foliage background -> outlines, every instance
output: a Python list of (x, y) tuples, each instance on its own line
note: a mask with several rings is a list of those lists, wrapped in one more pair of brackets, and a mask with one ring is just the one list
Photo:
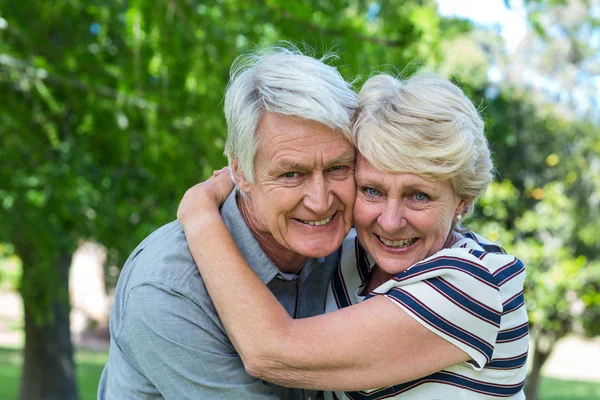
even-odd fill
[[(597, 334), (600, 329), (598, 247), (600, 164), (597, 82), (599, 60), (598, 1), (525, 1), (531, 28), (515, 54), (507, 54), (500, 37), (494, 31), (484, 31), (463, 20), (439, 16), (435, 1), (387, 0), (267, 1), (121, 0), (60, 0), (45, 2), (0, 0), (0, 240), (4, 254), (20, 258), (23, 268), (19, 289), (24, 301), (26, 338), (21, 398), (36, 398), (44, 386), (63, 399), (78, 398), (73, 372), (61, 371), (58, 354), (73, 359), (68, 330), (68, 270), (73, 252), (81, 240), (94, 240), (108, 248), (108, 265), (119, 265), (144, 236), (174, 218), (177, 203), (186, 189), (225, 163), (222, 153), (226, 129), (222, 112), (222, 100), (231, 62), (240, 52), (284, 40), (310, 45), (317, 56), (330, 49), (341, 54), (335, 64), (347, 79), (356, 79), (356, 88), (375, 70), (409, 73), (419, 67), (436, 70), (458, 82), (483, 112), (498, 171), (498, 182), (491, 186), (472, 222), (475, 228), (523, 259), (528, 268), (527, 300), (534, 346), (531, 388), (537, 387), (537, 374), (558, 339), (570, 332)], [(501, 72), (502, 79), (489, 79), (490, 67)], [(43, 374), (42, 366), (57, 373)]]

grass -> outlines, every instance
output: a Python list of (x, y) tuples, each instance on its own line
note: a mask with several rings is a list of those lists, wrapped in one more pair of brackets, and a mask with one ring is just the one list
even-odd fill
[(18, 320), (18, 321), (13, 318), (0, 316), (0, 326), (5, 324), (4, 328), (6, 331), (13, 332), (23, 332), (24, 327), (23, 326), (23, 321)]
[(22, 361), (21, 351), (18, 349), (0, 347), (0, 398), (9, 400), (17, 398), (17, 393), (19, 384), (20, 368)]
[[(99, 379), (107, 359), (108, 354), (104, 352), (100, 352), (78, 351), (75, 355), (78, 388), (81, 400), (93, 400), (97, 399), (97, 390)], [(0, 399), (7, 400), (17, 399), (19, 389), (22, 360), (21, 350), (16, 348), (0, 347)]]
[[(547, 377), (542, 379), (540, 391), (540, 400), (600, 400), (600, 382), (576, 381), (563, 380)], [(75, 356), (77, 367), (77, 380), (81, 400), (96, 400), (98, 382), (107, 358), (107, 353), (103, 352), (98, 353), (85, 351), (78, 351)], [(22, 360), (21, 350), (16, 348), (0, 347), (0, 399), (17, 399)]]
[(600, 382), (562, 380), (553, 378), (545, 377), (542, 381), (540, 389), (540, 400), (600, 400)]
[(22, 269), (20, 260), (15, 256), (5, 257), (3, 253), (4, 249), (3, 245), (4, 244), (0, 243), (0, 289), (5, 290), (17, 291), (21, 277)]

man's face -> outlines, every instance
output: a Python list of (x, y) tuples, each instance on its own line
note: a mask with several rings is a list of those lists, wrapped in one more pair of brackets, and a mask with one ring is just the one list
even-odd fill
[(249, 194), (248, 210), (253, 228), (263, 234), (271, 235), (280, 247), (279, 251), (288, 251), (307, 257), (323, 257), (332, 253), (339, 247), (352, 225), (352, 210), (355, 197), (354, 168), (354, 148), (341, 134), (324, 125), (311, 121), (295, 119), (272, 113), (266, 113), (260, 121), (258, 134), (259, 145), (255, 158), (255, 183), (249, 184), (242, 180), (240, 188)]

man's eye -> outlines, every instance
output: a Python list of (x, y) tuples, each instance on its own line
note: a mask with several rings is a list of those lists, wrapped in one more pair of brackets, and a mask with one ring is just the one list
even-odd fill
[(422, 192), (417, 192), (415, 195), (415, 199), (418, 201), (424, 201), (428, 199), (429, 198), (428, 195)]
[(331, 171), (340, 171), (346, 168), (344, 167), (346, 166), (340, 165), (336, 165), (338, 166), (334, 166), (329, 169)]
[(372, 196), (378, 196), (382, 193), (376, 189), (371, 187), (368, 187), (363, 189), (367, 195)]
[(287, 172), (281, 175), (281, 176), (285, 178), (293, 178), (297, 176), (297, 173), (295, 172)]

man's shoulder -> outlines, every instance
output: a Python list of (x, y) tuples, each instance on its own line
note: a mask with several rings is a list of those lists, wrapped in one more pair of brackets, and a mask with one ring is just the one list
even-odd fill
[(111, 334), (117, 334), (124, 326), (122, 320), (132, 307), (137, 309), (132, 315), (140, 317), (151, 315), (158, 312), (164, 304), (179, 308), (183, 306), (190, 307), (187, 312), (196, 312), (191, 310), (199, 308), (210, 317), (216, 319), (216, 312), (188, 247), (182, 226), (178, 221), (174, 221), (159, 228), (144, 239), (132, 253), (123, 268), (119, 277), (111, 313)]
[(175, 279), (179, 278), (181, 274), (195, 266), (193, 258), (189, 250), (182, 225), (177, 221), (173, 221), (159, 228), (142, 241), (132, 254), (132, 258), (128, 262), (136, 265), (136, 271), (139, 276), (148, 279)]
[(194, 287), (203, 286), (201, 277), (188, 247), (183, 228), (178, 221), (173, 221), (159, 228), (143, 240), (131, 254), (122, 269), (117, 288), (117, 295), (126, 296), (133, 288), (144, 285), (151, 285), (175, 290), (184, 294)]

